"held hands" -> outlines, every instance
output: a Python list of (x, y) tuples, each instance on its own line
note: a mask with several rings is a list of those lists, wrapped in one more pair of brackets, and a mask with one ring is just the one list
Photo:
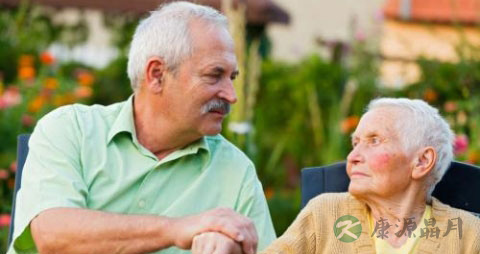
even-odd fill
[[(202, 233), (211, 232), (217, 232), (222, 234), (226, 237), (231, 239), (234, 244), (240, 243), (244, 254), (255, 254), (257, 247), (258, 237), (254, 225), (250, 219), (237, 213), (229, 208), (218, 208), (200, 214), (179, 218), (172, 219), (171, 224), (172, 231), (171, 233), (174, 237), (173, 243), (176, 246), (183, 249), (191, 249), (194, 237)], [(225, 246), (227, 242), (217, 234), (213, 235), (207, 234), (209, 235), (199, 237), (196, 248), (207, 248), (207, 246), (203, 243), (207, 237), (214, 240), (213, 242), (223, 241)], [(228, 245), (232, 244), (228, 242)]]
[(242, 250), (240, 245), (236, 242), (230, 238), (226, 236), (221, 233), (215, 232), (207, 232), (195, 236), (193, 240), (192, 249), (192, 254), (242, 254)]

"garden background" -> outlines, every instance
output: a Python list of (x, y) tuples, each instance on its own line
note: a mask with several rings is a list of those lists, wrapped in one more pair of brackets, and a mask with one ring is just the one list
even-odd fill
[[(323, 165), (344, 160), (350, 149), (350, 134), (354, 130), (365, 107), (371, 99), (380, 96), (403, 96), (423, 99), (436, 106), (447, 119), (456, 133), (455, 144), (456, 160), (480, 165), (480, 76), (478, 15), (465, 15), (468, 1), (458, 0), (456, 6), (455, 15), (436, 12), (433, 18), (423, 18), (413, 11), (409, 19), (400, 18), (392, 1), (387, 1), (373, 19), (378, 24), (366, 32), (353, 23), (348, 29), (348, 40), (333, 40), (317, 37), (314, 42), (319, 49), (304, 55), (295, 61), (280, 60), (271, 53), (276, 41), (269, 37), (265, 30), (266, 24), (250, 23), (247, 4), (239, 4), (234, 8), (222, 8), (229, 18), (236, 45), (241, 75), (235, 84), (239, 100), (225, 124), (223, 134), (243, 150), (254, 161), (267, 198), (277, 234), (281, 235), (300, 210), (300, 172), (303, 167)], [(22, 133), (32, 132), (37, 120), (56, 107), (73, 103), (96, 104), (108, 104), (126, 99), (132, 93), (126, 73), (128, 44), (140, 16), (121, 13), (105, 15), (103, 21), (111, 33), (111, 45), (118, 54), (103, 67), (95, 67), (80, 61), (59, 59), (51, 51), (51, 44), (58, 43), (73, 48), (86, 40), (92, 34), (82, 15), (78, 22), (67, 24), (55, 22), (56, 9), (23, 2), (14, 6), (3, 7), (0, 0), (0, 252), (5, 253), (16, 167), (16, 136)], [(420, 39), (435, 33), (449, 35), (450, 51), (445, 57), (445, 49), (432, 47), (430, 53), (410, 50), (423, 43)], [(396, 44), (391, 34), (410, 34), (409, 50)]]

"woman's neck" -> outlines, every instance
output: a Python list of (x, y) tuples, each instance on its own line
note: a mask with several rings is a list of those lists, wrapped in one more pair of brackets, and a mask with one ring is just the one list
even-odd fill
[[(374, 221), (374, 227), (372, 230), (383, 225), (391, 225), (388, 228), (389, 236), (383, 240), (385, 240), (395, 247), (399, 247), (403, 245), (409, 237), (407, 228), (412, 232), (415, 228), (408, 228), (412, 225), (419, 226), (420, 223), (426, 208), (426, 195), (420, 195), (418, 190), (405, 191), (407, 192), (391, 197), (369, 197), (362, 200), (368, 207)], [(374, 235), (378, 235), (377, 231)], [(403, 234), (399, 233), (403, 231)]]

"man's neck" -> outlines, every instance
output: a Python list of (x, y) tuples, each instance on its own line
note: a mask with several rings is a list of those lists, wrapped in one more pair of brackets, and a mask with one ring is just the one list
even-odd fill
[(134, 120), (135, 127), (137, 138), (140, 144), (150, 151), (160, 160), (171, 153), (188, 145), (201, 138), (198, 134), (190, 133), (182, 130), (163, 117), (158, 111), (155, 111), (155, 107), (150, 104), (146, 98), (138, 99), (137, 100), (135, 95), (133, 104)]

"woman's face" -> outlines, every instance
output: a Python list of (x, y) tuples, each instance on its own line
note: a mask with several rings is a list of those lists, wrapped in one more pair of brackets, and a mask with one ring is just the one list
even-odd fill
[(400, 194), (408, 187), (412, 180), (411, 176), (412, 156), (406, 153), (403, 147), (401, 138), (396, 127), (396, 121), (402, 121), (402, 113), (399, 109), (386, 107), (371, 110), (363, 115), (355, 131), (352, 135), (352, 149), (347, 158), (347, 173), (350, 178), (349, 192), (354, 195), (359, 197), (374, 196), (385, 198)]

